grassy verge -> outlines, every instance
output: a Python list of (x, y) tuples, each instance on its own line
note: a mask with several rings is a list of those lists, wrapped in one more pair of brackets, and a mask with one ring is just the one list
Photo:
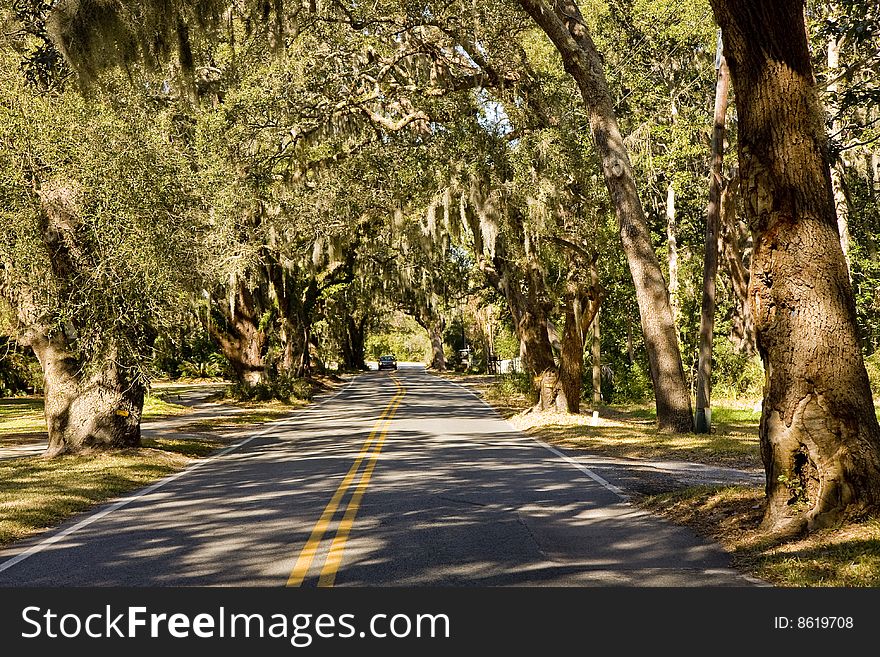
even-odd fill
[(43, 403), (41, 398), (26, 397), (6, 398), (0, 400), (0, 447), (6, 447), (25, 444), (45, 439), (46, 434), (45, 421), (43, 414)]
[(199, 420), (181, 425), (178, 430), (188, 432), (203, 432), (273, 421), (284, 417), (297, 408), (307, 406), (309, 402), (292, 399), (289, 404), (277, 401), (259, 402), (245, 402), (229, 401), (228, 404), (241, 409), (237, 414)]
[[(880, 519), (870, 519), (816, 532), (804, 537), (780, 538), (762, 532), (759, 525), (763, 514), (764, 494), (761, 486), (701, 486), (679, 488), (657, 495), (634, 497), (635, 503), (678, 524), (687, 526), (699, 534), (718, 542), (729, 552), (735, 567), (780, 587), (880, 587)], [(458, 378), (459, 382), (469, 384), (515, 426), (547, 442), (574, 451), (581, 450), (600, 455), (661, 460), (683, 460), (745, 469), (761, 467), (757, 431), (760, 414), (751, 402), (720, 400), (713, 403), (713, 434), (679, 436), (659, 433), (654, 426), (655, 418), (653, 407), (648, 405), (598, 407), (599, 419), (594, 421), (589, 403), (580, 415), (524, 412), (531, 406), (531, 398), (520, 382), (502, 377), (494, 380), (487, 377)]]
[(143, 448), (89, 455), (65, 456), (54, 459), (31, 457), (0, 460), (0, 546), (29, 536), (56, 525), (73, 514), (85, 511), (103, 502), (143, 486), (185, 467), (195, 458), (204, 456), (221, 444), (210, 440), (191, 439), (158, 439), (146, 441)]

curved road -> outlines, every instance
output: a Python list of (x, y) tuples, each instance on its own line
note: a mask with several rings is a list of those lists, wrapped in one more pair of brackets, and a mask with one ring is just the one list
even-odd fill
[(624, 502), (613, 485), (546, 446), (518, 432), (466, 389), (414, 367), (393, 373), (373, 372), (360, 376), (334, 396), (267, 427), (245, 443), (123, 500), (71, 521), (58, 530), (0, 553), (0, 586), (405, 586), (747, 586), (756, 583), (729, 569), (726, 554), (682, 528), (675, 527)]

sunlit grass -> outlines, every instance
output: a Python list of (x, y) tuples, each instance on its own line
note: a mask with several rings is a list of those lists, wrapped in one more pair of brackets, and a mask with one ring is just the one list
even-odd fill
[(713, 419), (714, 431), (708, 434), (677, 434), (663, 433), (657, 430), (653, 412), (643, 408), (622, 407), (602, 408), (595, 420), (589, 411), (576, 415), (552, 412), (528, 412), (511, 416), (509, 420), (514, 426), (547, 442), (567, 448), (596, 452), (610, 456), (659, 460), (680, 460), (732, 467), (751, 468), (761, 466), (757, 428), (760, 414), (748, 409), (723, 406), (720, 401)]
[(55, 525), (76, 513), (85, 511), (101, 503), (150, 483), (188, 465), (194, 457), (202, 457), (216, 449), (219, 443), (203, 440), (181, 439), (144, 440), (144, 448), (47, 459), (39, 456), (0, 460), (0, 545), (19, 540)]
[(241, 412), (197, 420), (178, 427), (180, 431), (204, 432), (245, 425), (271, 422), (286, 417), (291, 411), (308, 405), (308, 402), (300, 400), (291, 400), (290, 404), (277, 401), (259, 402), (234, 402), (235, 407), (242, 408)]
[(148, 395), (145, 398), (142, 414), (142, 419), (149, 419), (163, 417), (185, 415), (193, 410), (189, 407), (167, 401), (160, 396)]
[(30, 436), (38, 437), (45, 435), (46, 427), (43, 411), (43, 402), (41, 398), (29, 397), (0, 398), (0, 446), (27, 442), (31, 440)]
[(719, 542), (731, 554), (735, 564), (762, 579), (778, 586), (791, 587), (880, 587), (880, 520), (873, 519), (818, 531), (796, 539), (775, 537), (762, 532), (759, 526), (763, 513), (764, 491), (759, 487), (695, 487), (646, 498), (640, 503), (650, 510), (685, 525)]

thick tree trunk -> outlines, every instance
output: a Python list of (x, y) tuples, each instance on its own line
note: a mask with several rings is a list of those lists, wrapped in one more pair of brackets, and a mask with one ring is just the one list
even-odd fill
[[(560, 389), (556, 401), (558, 410), (574, 414), (579, 413), (583, 385), (585, 324), (589, 324), (595, 314), (596, 309), (590, 301), (590, 297), (575, 280), (569, 280), (564, 311), (564, 322), (560, 353), (559, 374)], [(594, 297), (599, 298), (598, 289), (593, 289)]]
[(573, 300), (565, 306), (559, 373), (561, 391), (556, 402), (560, 411), (577, 414), (580, 410), (583, 364), (583, 343), (579, 328), (579, 324), (575, 311)]
[(444, 319), (438, 315), (433, 315), (431, 311), (422, 304), (417, 307), (410, 307), (410, 314), (416, 321), (427, 333), (431, 346), (431, 355), (430, 360), (427, 365), (428, 368), (436, 371), (446, 371), (446, 361), (443, 340), (443, 331), (445, 327)]
[(652, 245), (650, 232), (638, 194), (629, 157), (618, 127), (601, 57), (594, 44), (575, 0), (520, 0), (520, 4), (546, 33), (560, 53), (566, 70), (578, 84), (588, 114), (595, 147), (601, 160), (604, 177), (617, 216), (621, 240), (634, 283), (656, 400), (658, 427), (664, 431), (688, 432), (693, 430), (692, 404), (679, 350), (677, 334), (666, 284), (660, 264)]
[(356, 320), (351, 315), (345, 316), (345, 333), (342, 348), (343, 363), (346, 368), (352, 370), (361, 370), (366, 369), (365, 358), (366, 319)]
[(754, 3), (741, 0), (710, 0), (723, 34), (725, 50), (737, 101), (742, 189), (754, 243), (750, 291), (757, 329), (758, 346), (767, 374), (760, 430), (761, 451), (766, 471), (767, 503), (763, 525), (768, 529), (795, 531), (826, 526), (841, 519), (880, 509), (880, 433), (856, 329), (854, 298), (838, 233), (822, 107), (818, 100), (804, 25), (802, 0), (778, 0), (772, 3)]
[(236, 380), (245, 386), (252, 387), (268, 381), (269, 369), (265, 359), (268, 337), (259, 325), (261, 313), (257, 307), (253, 293), (241, 285), (234, 293), (233, 307), (229, 308), (224, 300), (215, 302), (214, 309), (217, 317), (208, 323), (207, 330), (231, 365)]
[(708, 434), (711, 430), (711, 413), (710, 409), (711, 395), (712, 351), (714, 332), (715, 300), (721, 218), (722, 172), (725, 132), (725, 124), (728, 102), (729, 73), (723, 57), (720, 52), (718, 60), (713, 134), (711, 144), (710, 183), (704, 249), (704, 264), (698, 353), (698, 367), (696, 383), (696, 409), (695, 432)]
[[(477, 243), (475, 251), (481, 254), (478, 262), (490, 285), (505, 298), (512, 317), (514, 329), (520, 340), (520, 355), (524, 371), (531, 375), (533, 388), (538, 398), (536, 409), (541, 410), (556, 407), (556, 397), (560, 392), (558, 369), (553, 356), (553, 349), (550, 341), (544, 302), (545, 293), (541, 271), (533, 264), (527, 272), (517, 267), (507, 255), (504, 243), (500, 238), (496, 242), (495, 257), (489, 262), (482, 253), (481, 245)], [(479, 235), (479, 226), (475, 224), (471, 226), (475, 235)]]
[(115, 448), (138, 447), (141, 439), (140, 424), (145, 392), (144, 386), (139, 379), (132, 380), (110, 360), (106, 361), (101, 369), (91, 372), (72, 354), (64, 337), (58, 333), (49, 338), (45, 331), (32, 331), (27, 342), (31, 346), (43, 369), (45, 410), (48, 438), (47, 456)]

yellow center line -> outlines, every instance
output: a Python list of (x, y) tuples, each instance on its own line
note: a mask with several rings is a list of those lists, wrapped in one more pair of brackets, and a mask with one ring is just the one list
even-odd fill
[(308, 573), (322, 539), (339, 507), (340, 503), (359, 470), (373, 443), (375, 437), (380, 435), (384, 436), (386, 421), (395, 411), (405, 392), (396, 379), (394, 380), (398, 387), (398, 391), (375, 423), (371, 432), (365, 441), (356, 459), (340, 484), (318, 520), (307, 542), (300, 553), (287, 582), (287, 586), (292, 587), (300, 586)]
[(384, 427), (375, 444), (369, 461), (360, 478), (332, 543), (324, 566), (321, 572), (318, 583), (318, 587), (332, 587), (339, 567), (341, 563), (346, 543), (364, 495), (381, 451), (391, 421), (405, 393), (405, 389), (394, 379), (400, 390), (397, 403), (386, 417)]

